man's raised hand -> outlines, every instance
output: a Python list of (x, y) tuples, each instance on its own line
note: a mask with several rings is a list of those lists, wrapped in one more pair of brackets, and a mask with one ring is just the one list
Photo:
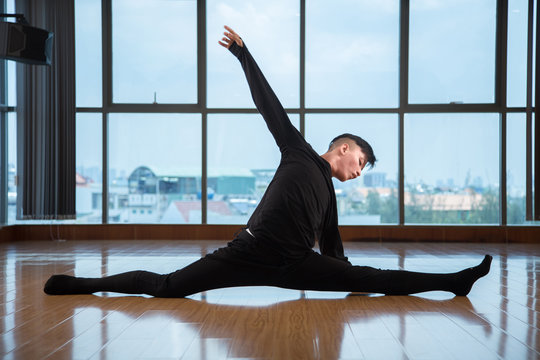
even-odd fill
[(243, 42), (241, 38), (238, 34), (236, 34), (234, 30), (227, 26), (223, 27), (228, 31), (224, 32), (225, 37), (223, 37), (221, 41), (218, 41), (219, 44), (228, 49), (232, 44), (235, 41), (238, 46), (243, 47)]

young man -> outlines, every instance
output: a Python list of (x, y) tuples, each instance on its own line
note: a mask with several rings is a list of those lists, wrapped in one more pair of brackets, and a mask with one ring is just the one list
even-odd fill
[[(44, 290), (47, 294), (87, 294), (102, 291), (152, 295), (158, 297), (182, 297), (207, 290), (225, 287), (264, 285), (295, 289), (382, 293), (392, 295), (403, 295), (434, 290), (450, 291), (456, 295), (467, 295), (475, 281), (489, 272), (492, 257), (487, 254), (479, 266), (448, 274), (419, 273), (397, 270), (383, 270), (362, 266), (353, 266), (344, 255), (342, 243), (338, 229), (336, 201), (332, 177), (344, 182), (358, 177), (367, 163), (372, 167), (376, 160), (371, 146), (357, 135), (345, 134), (336, 137), (325, 154), (319, 156), (291, 123), (285, 111), (240, 37), (228, 26), (220, 44), (228, 49), (239, 59), (247, 79), (255, 105), (263, 117), (281, 152), (281, 161), (274, 177), (246, 226), (228, 245), (173, 273), (162, 275), (144, 271), (134, 271), (101, 278), (80, 278), (64, 275), (54, 275), (46, 282)], [(318, 240), (321, 255), (312, 250)]]

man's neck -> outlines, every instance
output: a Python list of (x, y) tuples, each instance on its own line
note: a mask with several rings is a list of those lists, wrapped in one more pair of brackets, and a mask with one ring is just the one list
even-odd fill
[(334, 166), (335, 168), (334, 160), (334, 156), (330, 153), (328, 152), (321, 155), (319, 156), (329, 163), (331, 170), (332, 176), (334, 176)]

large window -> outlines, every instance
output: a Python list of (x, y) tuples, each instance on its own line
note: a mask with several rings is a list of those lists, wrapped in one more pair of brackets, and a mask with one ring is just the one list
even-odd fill
[(15, 179), (17, 171), (17, 143), (16, 114), (12, 112), (7, 116), (8, 122), (8, 171), (7, 177), (8, 191), (7, 197), (8, 203), (7, 219), (8, 223), (16, 223), (16, 211), (17, 191)]
[[(77, 223), (246, 224), (280, 163), (279, 151), (253, 103), (241, 66), (235, 57), (216, 43), (222, 38), (225, 24), (240, 33), (295, 125), (318, 152), (323, 153), (334, 136), (347, 132), (359, 135), (372, 145), (379, 162), (355, 181), (335, 184), (340, 225), (414, 224), (526, 224), (532, 189), (527, 189), (534, 175), (530, 163), (535, 154), (527, 154), (527, 138), (531, 144), (534, 98), (527, 99), (528, 89), (534, 93), (534, 66), (527, 67), (527, 59), (534, 59), (533, 33), (528, 30), (537, 20), (529, 16), (530, 0), (509, 0), (507, 10), (501, 0), (402, 1), (294, 0), (259, 1), (247, 0), (220, 1), (118, 0), (75, 0), (77, 143)], [(15, 223), (16, 125), (16, 65), (9, 60), (4, 66), (7, 107), (2, 107), (9, 125), (8, 222)], [(6, 2), (5, 12), (14, 12), (12, 0)]]
[(527, 56), (527, 34), (528, 16), (527, 9), (528, 7), (527, 0), (509, 0), (508, 17), (508, 37), (507, 80), (508, 84), (507, 91), (507, 102), (508, 106), (517, 106), (524, 107), (526, 104), (526, 98), (527, 64), (526, 60)]
[(7, 105), (10, 106), (16, 106), (16, 66), (15, 62), (9, 61), (7, 61), (7, 83), (8, 87), (7, 92)]
[(508, 114), (507, 123), (507, 194), (507, 224), (521, 224), (525, 222), (526, 208), (526, 143), (522, 141), (526, 134), (526, 117), (524, 113), (514, 113)]
[[(13, 223), (16, 221), (16, 203), (17, 199), (16, 184), (16, 178), (17, 160), (16, 151), (17, 147), (16, 134), (16, 125), (17, 117), (15, 112), (16, 100), (16, 62), (0, 59), (0, 118), (2, 130), (0, 133), (7, 132), (7, 142), (3, 143), (6, 137), (0, 138), (0, 150), (4, 159), (7, 159), (6, 169), (2, 169), (2, 176), (5, 176), (4, 180), (7, 184), (7, 193), (0, 198), (5, 199), (5, 203), (1, 203), (0, 206), (4, 206), (4, 211), (0, 212), (5, 214), (5, 218), (0, 220), (0, 225), (2, 222)], [(15, 9), (14, 0), (5, 0), (0, 2), (0, 9), (2, 13), (13, 14)], [(11, 19), (4, 19), (2, 20), (15, 21)], [(7, 152), (6, 156), (2, 153)]]
[(208, 80), (207, 97), (208, 106), (212, 108), (250, 108), (254, 107), (245, 78), (241, 72), (237, 59), (223, 50), (216, 42), (222, 38), (224, 30), (223, 25), (228, 25), (234, 28), (243, 38), (252, 55), (257, 58), (258, 63), (284, 107), (299, 107), (299, 6), (299, 0), (248, 1), (242, 0), (226, 1), (208, 0), (206, 4), (207, 10), (207, 52), (208, 56), (207, 67)]
[(459, 0), (434, 2), (418, 0), (411, 0), (410, 5), (409, 89), (409, 103), (493, 103), (495, 99), (495, 85), (496, 33), (496, 0), (479, 0), (475, 1)]
[(398, 107), (399, 72), (399, 0), (392, 0), (382, 3), (375, 1), (356, 1), (340, 0), (338, 1), (306, 1), (306, 103), (308, 107), (320, 108), (335, 107), (355, 108)]
[(197, 103), (197, 35), (196, 0), (174, 1), (128, 0), (112, 0), (112, 39), (113, 103)]
[(405, 117), (405, 223), (454, 224), (494, 224), (499, 222), (499, 114), (476, 114), (458, 113), (456, 114), (410, 114)]
[(102, 179), (103, 175), (102, 160), (102, 118), (101, 114), (91, 113), (78, 113), (76, 119), (76, 201), (77, 223), (101, 223), (102, 219)]
[(101, 43), (102, 37), (101, 8), (101, 2), (93, 0), (77, 0), (75, 3), (75, 21), (76, 25), (75, 38), (76, 66), (76, 107), (100, 107), (102, 104), (102, 48)]
[[(13, 61), (0, 60), (1, 66), (5, 66), (6, 75), (7, 82), (6, 86), (7, 90), (7, 94), (3, 94), (4, 96), (7, 95), (7, 106), (16, 106), (16, 63)], [(8, 0), (4, 1), (5, 5), (5, 13), (11, 14), (15, 13), (15, 7), (14, 0)], [(10, 19), (4, 19), (10, 21), (15, 21)]]
[(109, 116), (109, 199), (108, 203), (109, 221), (123, 223), (201, 223), (201, 118), (199, 114), (120, 114), (116, 113)]

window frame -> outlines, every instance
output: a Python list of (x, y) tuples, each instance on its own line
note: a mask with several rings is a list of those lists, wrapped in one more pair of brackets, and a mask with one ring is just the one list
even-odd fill
[[(399, 5), (399, 32), (399, 99), (397, 108), (307, 108), (305, 102), (306, 20), (306, 0), (299, 0), (300, 32), (299, 83), (299, 107), (287, 108), (286, 112), (299, 115), (301, 133), (305, 134), (305, 114), (338, 113), (389, 113), (398, 114), (398, 202), (399, 226), (405, 225), (404, 210), (404, 126), (405, 114), (422, 113), (500, 113), (499, 138), (499, 159), (500, 163), (499, 186), (500, 200), (499, 225), (503, 226), (507, 225), (506, 163), (506, 143), (507, 113), (525, 112), (527, 128), (526, 135), (527, 152), (526, 167), (526, 220), (533, 220), (532, 175), (533, 171), (532, 154), (532, 128), (533, 114), (536, 110), (533, 105), (532, 88), (534, 84), (533, 73), (533, 52), (535, 48), (533, 39), (534, 1), (528, 0), (527, 81), (527, 99), (525, 107), (507, 107), (507, 53), (508, 1), (497, 0), (496, 20), (495, 99), (494, 103), (476, 104), (410, 104), (408, 100), (409, 78), (409, 38), (410, 0), (400, 0)], [(111, 14), (112, 0), (101, 0), (102, 16), (102, 89), (103, 101), (101, 107), (77, 107), (76, 112), (87, 112), (102, 113), (103, 155), (103, 199), (102, 224), (108, 224), (108, 115), (115, 112), (130, 113), (162, 112), (167, 113), (201, 113), (202, 162), (201, 197), (202, 225), (207, 224), (207, 114), (242, 114), (257, 113), (257, 109), (243, 108), (208, 108), (206, 95), (207, 89), (206, 51), (207, 47), (206, 16), (206, 1), (197, 1), (197, 104), (121, 104), (112, 102), (112, 18)]]

